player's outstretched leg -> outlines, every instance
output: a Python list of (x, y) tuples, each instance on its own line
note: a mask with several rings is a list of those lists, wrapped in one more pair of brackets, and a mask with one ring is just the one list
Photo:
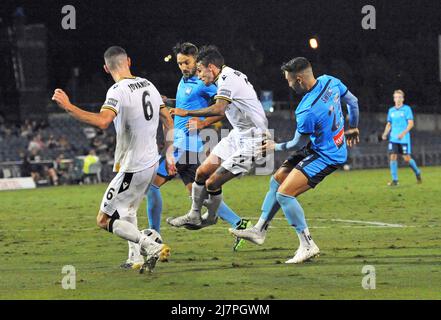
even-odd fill
[[(208, 157), (197, 170), (195, 180), (192, 185), (192, 205), (190, 210), (187, 214), (175, 218), (171, 217), (166, 220), (169, 224), (175, 227), (179, 227), (196, 228), (201, 225), (202, 220), (201, 217), (201, 210), (204, 202), (209, 196), (206, 186), (206, 182), (208, 179), (216, 170), (220, 166), (221, 160), (211, 153)], [(217, 212), (220, 203), (213, 203), (211, 209), (215, 208)]]
[(244, 230), (229, 229), (230, 233), (239, 238), (247, 240), (255, 244), (260, 245), (264, 243), (266, 235), (267, 230), (270, 222), (280, 207), (277, 201), (276, 196), (277, 191), (280, 185), (272, 175), (270, 182), (269, 189), (262, 205), (262, 213), (257, 224), (252, 228)]
[(166, 219), (167, 223), (174, 227), (181, 227), (196, 228), (201, 225), (201, 210), (204, 200), (207, 198), (208, 194), (205, 188), (205, 182), (195, 181), (192, 185), (192, 205), (190, 211), (186, 214), (182, 216), (176, 217), (170, 217)]
[(251, 241), (252, 243), (260, 245), (264, 243), (267, 231), (270, 223), (280, 208), (280, 205), (277, 201), (276, 194), (281, 182), (283, 182), (292, 170), (292, 166), (287, 160), (270, 179), (269, 188), (261, 208), (261, 215), (258, 222), (254, 227), (244, 230), (229, 229), (230, 233), (239, 238)]
[[(131, 241), (128, 241), (129, 252), (128, 253), (128, 259), (122, 264), (119, 266), (123, 269), (132, 269), (139, 270), (142, 266), (144, 264), (144, 260), (140, 252), (140, 245)], [(136, 228), (138, 228), (136, 215), (130, 215), (132, 216), (127, 216), (121, 219), (133, 224)]]
[(306, 222), (303, 209), (296, 198), (298, 196), (310, 189), (311, 187), (306, 176), (299, 169), (294, 169), (285, 180), (279, 188), (276, 197), (290, 225), (294, 227), (298, 236), (300, 244), (293, 258), (286, 261), (286, 263), (293, 263), (295, 264), (307, 261), (319, 255), (320, 251), (311, 236)]
[(170, 247), (165, 244), (161, 244), (157, 243), (139, 231), (132, 223), (113, 217), (108, 216), (106, 213), (99, 211), (97, 218), (97, 225), (101, 228), (115, 234), (121, 238), (135, 243), (140, 245), (140, 253), (146, 257), (146, 265), (151, 272), (155, 266), (157, 260), (164, 261), (170, 256)]
[(286, 263), (301, 263), (310, 259), (318, 255), (319, 253), (319, 249), (312, 239), (308, 228), (306, 222), (303, 209), (295, 197), (283, 194), (278, 192), (277, 194), (277, 198), (282, 207), (283, 210), (288, 221), (291, 226), (295, 227), (298, 237), (300, 241), (300, 245), (298, 250), (293, 258), (286, 261)]

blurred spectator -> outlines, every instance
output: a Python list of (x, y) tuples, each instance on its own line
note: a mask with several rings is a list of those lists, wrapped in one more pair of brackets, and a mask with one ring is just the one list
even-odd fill
[(59, 148), (64, 151), (65, 150), (69, 150), (70, 148), (70, 144), (66, 137), (63, 135), (59, 138), (58, 142)]
[(31, 153), (39, 152), (45, 148), (45, 145), (42, 139), (40, 134), (38, 134), (31, 140), (28, 146), (28, 151)]
[(94, 149), (90, 150), (88, 155), (84, 158), (83, 171), (84, 174), (86, 175), (90, 173), (90, 167), (91, 165), (96, 163), (100, 160), (98, 156), (96, 156), (96, 153)]
[(96, 128), (91, 127), (87, 127), (83, 129), (83, 132), (87, 139), (92, 139), (96, 137), (97, 133), (95, 129)]
[(43, 169), (44, 176), (50, 180), (51, 184), (57, 186), (58, 184), (58, 180), (59, 180), (57, 172), (54, 167), (51, 167), (47, 165), (45, 165), (44, 164)]
[(55, 138), (54, 135), (51, 134), (48, 139), (47, 144), (46, 142), (47, 148), (52, 149), (58, 148), (59, 146), (58, 142)]
[(21, 168), (20, 169), (21, 173), (21, 177), (32, 177), (35, 182), (36, 182), (36, 184), (40, 177), (40, 175), (36, 166), (31, 163), (31, 159), (29, 155), (30, 154), (20, 153), (20, 156), (22, 160)]
[(84, 158), (83, 167), (83, 181), (86, 183), (90, 183), (91, 180), (95, 180), (95, 177), (97, 182), (101, 182), (101, 165), (99, 157), (95, 155), (97, 154), (96, 153), (94, 149), (90, 150), (88, 155)]

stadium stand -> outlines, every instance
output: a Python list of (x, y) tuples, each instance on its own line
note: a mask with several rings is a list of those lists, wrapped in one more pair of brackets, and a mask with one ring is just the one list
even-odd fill
[[(60, 184), (83, 183), (86, 177), (82, 172), (84, 156), (93, 148), (100, 160), (99, 176), (91, 181), (109, 181), (113, 175), (112, 171), (115, 140), (113, 128), (102, 131), (80, 123), (64, 113), (54, 113), (49, 115), (47, 122), (26, 121), (22, 126), (10, 126), (0, 123), (0, 177), (17, 177), (31, 174), (37, 177), (39, 185), (47, 185), (55, 183), (50, 174), (52, 167), (57, 174)], [(350, 150), (348, 164), (351, 169), (377, 168), (388, 167), (387, 142), (381, 141), (380, 136), (384, 128), (384, 123), (380, 121), (372, 114), (362, 114), (360, 123), (361, 141), (360, 145)], [(441, 165), (441, 135), (425, 131), (418, 131), (412, 129), (413, 153), (416, 161), (424, 165)], [(295, 127), (292, 111), (268, 113), (269, 128), (274, 129), (276, 142), (291, 140)], [(275, 154), (275, 166), (279, 166), (288, 156), (288, 152), (280, 152)], [(158, 146), (162, 146), (162, 130), (158, 130)], [(30, 163), (29, 167), (24, 171), (25, 158)], [(223, 121), (223, 128), (229, 128), (228, 121)]]

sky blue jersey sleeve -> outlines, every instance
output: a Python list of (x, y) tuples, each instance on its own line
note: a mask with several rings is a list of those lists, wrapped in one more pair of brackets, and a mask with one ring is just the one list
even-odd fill
[(304, 147), (310, 140), (310, 139), (309, 135), (306, 135), (300, 134), (297, 129), (296, 131), (293, 139), (287, 142), (281, 143), (275, 145), (275, 151), (296, 150), (298, 150)]
[(345, 97), (349, 90), (348, 89), (346, 85), (344, 84), (339, 80), (338, 81), (337, 85), (340, 93), (340, 97), (342, 98)]
[(348, 89), (346, 93), (341, 99), (341, 101), (347, 104), (347, 108), (349, 117), (349, 126), (352, 128), (356, 128), (358, 127), (359, 119), (359, 109), (358, 100)]

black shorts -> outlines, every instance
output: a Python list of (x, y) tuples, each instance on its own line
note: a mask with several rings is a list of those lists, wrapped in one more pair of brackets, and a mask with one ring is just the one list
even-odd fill
[[(185, 185), (193, 183), (195, 179), (196, 171), (200, 164), (199, 161), (198, 153), (183, 150), (179, 149), (175, 149), (174, 154), (176, 165), (176, 169), (182, 180)], [(173, 179), (175, 176), (171, 176), (167, 173), (166, 166), (166, 161), (164, 155), (160, 160), (159, 167), (157, 173), (157, 175), (164, 178), (168, 181)]]
[(285, 160), (281, 167), (287, 168), (291, 170), (295, 168), (303, 173), (307, 177), (308, 181), (308, 185), (313, 188), (323, 180), (327, 176), (331, 174), (341, 166), (340, 164), (329, 164), (329, 160), (327, 160), (311, 149), (310, 144), (307, 145), (307, 146), (289, 156), (287, 160)]
[(388, 150), (389, 154), (393, 154), (408, 155), (411, 153), (411, 149), (410, 144), (404, 143), (399, 143), (389, 142), (388, 146)]

